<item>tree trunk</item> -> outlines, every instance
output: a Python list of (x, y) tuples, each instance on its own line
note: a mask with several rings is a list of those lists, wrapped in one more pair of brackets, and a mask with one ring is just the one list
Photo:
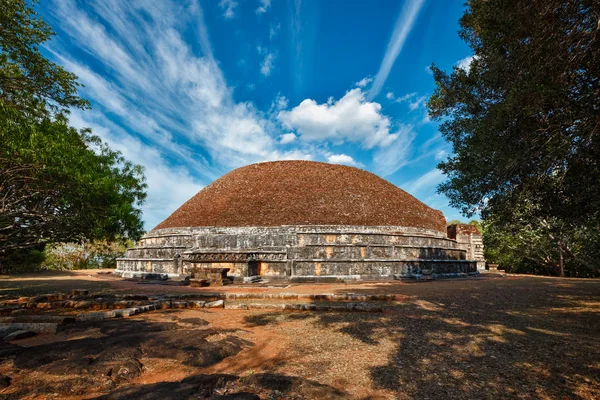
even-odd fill
[(560, 259), (559, 257), (560, 273), (560, 277), (564, 277), (565, 276), (564, 269), (563, 249), (562, 246), (562, 240), (559, 240), (559, 251)]

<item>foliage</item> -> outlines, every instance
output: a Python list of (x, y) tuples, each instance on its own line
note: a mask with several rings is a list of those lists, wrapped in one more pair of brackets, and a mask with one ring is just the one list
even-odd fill
[(37, 248), (31, 249), (18, 249), (5, 252), (0, 260), (0, 273), (4, 274), (27, 273), (40, 271), (42, 268), (42, 264), (45, 259), (45, 255), (44, 251)]
[(477, 220), (472, 220), (467, 223), (468, 222), (463, 222), (459, 220), (452, 220), (448, 222), (447, 221), (447, 225), (451, 225), (464, 224), (472, 225), (476, 226), (480, 233), (483, 233), (483, 227), (481, 221)]
[(68, 112), (69, 107), (85, 108), (89, 107), (89, 103), (77, 95), (77, 88), (81, 85), (76, 82), (77, 77), (60, 66), (46, 59), (39, 50), (39, 46), (51, 38), (54, 34), (51, 29), (35, 12), (31, 3), (24, 0), (0, 0), (0, 100), (22, 112), (32, 115), (47, 116), (49, 111), (60, 112)]
[(131, 241), (122, 241), (120, 240), (109, 242), (105, 240), (100, 241), (78, 243), (59, 243), (48, 246), (45, 250), (45, 260), (42, 265), (43, 269), (60, 270), (92, 269), (103, 268), (116, 268), (116, 258), (123, 256), (127, 248), (132, 246)]
[(65, 116), (72, 107), (86, 109), (90, 104), (78, 96), (76, 76), (46, 59), (39, 50), (40, 46), (54, 35), (51, 29), (34, 11), (31, 2), (24, 0), (0, 0), (0, 270), (11, 270), (32, 266), (26, 259), (36, 257), (33, 250), (42, 251), (46, 243), (77, 242), (105, 239), (111, 241), (121, 237), (135, 239), (143, 233), (140, 207), (146, 197), (143, 169), (125, 160), (120, 153), (112, 150), (89, 130), (78, 131), (70, 126)]
[(46, 243), (71, 241), (80, 242), (86, 239), (104, 239), (113, 240), (118, 237), (137, 239), (143, 232), (140, 207), (145, 198), (145, 186), (142, 168), (125, 160), (120, 153), (112, 150), (98, 138), (86, 130), (80, 132), (69, 126), (64, 118), (36, 120), (21, 115), (0, 103), (0, 191), (2, 198), (0, 213), (0, 259), (4, 252), (17, 249), (29, 249)]
[[(428, 104), (430, 115), (441, 122), (440, 132), (453, 144), (454, 153), (438, 166), (450, 179), (439, 187), (448, 196), (452, 205), (460, 208), (468, 216), (480, 212), (492, 236), (485, 241), (489, 252), (496, 252), (503, 262), (520, 269), (529, 264), (547, 270), (563, 267), (572, 275), (600, 275), (600, 269), (589, 264), (600, 256), (600, 249), (592, 240), (597, 237), (600, 225), (600, 3), (594, 0), (470, 0), (461, 22), (460, 35), (472, 48), (475, 55), (468, 71), (456, 67), (449, 74), (432, 65), (437, 88)], [(534, 250), (545, 254), (534, 255)]]

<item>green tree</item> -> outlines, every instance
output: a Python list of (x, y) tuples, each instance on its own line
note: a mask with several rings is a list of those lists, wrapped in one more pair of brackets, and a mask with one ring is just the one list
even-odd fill
[(39, 252), (48, 243), (102, 239), (110, 240), (137, 239), (143, 232), (140, 207), (146, 196), (143, 169), (125, 160), (120, 153), (112, 150), (88, 129), (79, 131), (69, 126), (66, 116), (70, 107), (87, 108), (89, 103), (78, 96), (76, 76), (46, 59), (39, 51), (39, 46), (54, 34), (49, 26), (37, 16), (30, 3), (23, 0), (0, 0), (0, 267), (6, 269), (7, 259), (29, 260), (26, 253), (33, 249)]
[(47, 118), (40, 121), (18, 114), (15, 110), (0, 103), (0, 191), (2, 198), (0, 213), (0, 255), (15, 250), (30, 249), (49, 242), (81, 241), (85, 239), (103, 239), (114, 240), (120, 237), (136, 239), (143, 233), (140, 206), (145, 198), (145, 186), (142, 167), (130, 163), (87, 130), (80, 131), (68, 126), (68, 121), (61, 116), (53, 120)]
[(60, 66), (46, 59), (39, 50), (39, 46), (51, 38), (54, 34), (50, 27), (36, 14), (32, 6), (24, 0), (0, 0), (0, 100), (9, 105), (21, 111), (32, 115), (45, 116), (50, 112), (68, 112), (68, 107), (89, 108), (89, 103), (78, 96), (77, 90), (80, 85), (75, 75), (66, 71)]
[(546, 267), (565, 265), (574, 274), (586, 265), (590, 254), (600, 255), (600, 246), (589, 243), (600, 231), (600, 95), (600, 3), (595, 0), (470, 0), (460, 23), (460, 35), (473, 50), (474, 56), (468, 70), (455, 68), (449, 74), (432, 65), (432, 70), (437, 88), (428, 103), (430, 115), (441, 122), (440, 130), (453, 146), (455, 152), (438, 166), (450, 179), (439, 187), (450, 199), (451, 204), (460, 208), (468, 216), (480, 212), (484, 221), (493, 221), (494, 232), (510, 232), (526, 244), (536, 242), (527, 232), (535, 232), (546, 237), (536, 243), (544, 246), (548, 253), (555, 252), (559, 256), (547, 258)]

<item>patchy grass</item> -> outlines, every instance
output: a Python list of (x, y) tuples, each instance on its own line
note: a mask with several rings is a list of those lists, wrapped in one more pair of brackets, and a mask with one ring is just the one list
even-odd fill
[[(226, 310), (173, 310), (148, 313), (128, 319), (75, 324), (56, 335), (41, 336), (14, 342), (27, 348), (5, 348), (0, 372), (13, 377), (13, 383), (0, 394), (10, 398), (56, 397), (121, 399), (130, 398), (211, 398), (233, 393), (253, 393), (263, 398), (433, 399), (438, 398), (483, 399), (511, 398), (520, 399), (600, 399), (600, 281), (533, 277), (506, 277), (469, 279), (407, 284), (331, 286), (326, 291), (340, 293), (396, 293), (399, 299), (382, 313), (300, 312), (281, 312)], [(304, 286), (285, 289), (289, 291), (314, 289)]]

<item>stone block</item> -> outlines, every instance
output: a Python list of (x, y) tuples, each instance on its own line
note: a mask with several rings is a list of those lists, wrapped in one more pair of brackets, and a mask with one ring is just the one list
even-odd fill
[(18, 340), (30, 337), (35, 336), (35, 332), (27, 330), (18, 330), (6, 335), (2, 340), (7, 341)]
[(261, 280), (260, 276), (258, 276), (254, 275), (256, 276), (243, 277), (243, 282), (246, 283), (253, 283), (260, 282)]
[(18, 329), (23, 330), (28, 330), (33, 331), (39, 333), (49, 333), (53, 334), (57, 332), (57, 323), (43, 322), (16, 322), (12, 323), (0, 323), (0, 327), (11, 326)]
[(3, 337), (13, 332), (20, 330), (20, 328), (13, 326), (15, 325), (9, 324), (4, 324), (0, 325), (0, 337)]
[(224, 301), (222, 300), (219, 300), (215, 301), (209, 302), (204, 305), (207, 308), (224, 308)]
[(103, 311), (83, 313), (77, 315), (77, 321), (94, 321), (108, 319), (117, 317), (116, 316), (116, 312), (117, 311), (114, 310), (110, 311)]

